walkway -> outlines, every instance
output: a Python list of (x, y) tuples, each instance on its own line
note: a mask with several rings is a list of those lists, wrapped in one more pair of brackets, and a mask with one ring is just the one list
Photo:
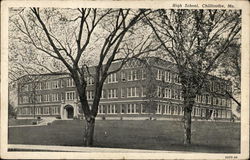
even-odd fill
[[(142, 150), (134, 149), (110, 148), (106, 148), (88, 147), (84, 147), (66, 146), (57, 146), (39, 145), (31, 145), (13, 144), (9, 144), (7, 148), (11, 151), (41, 151), (60, 152), (100, 152), (104, 152), (119, 153), (123, 152), (122, 153), (126, 152), (133, 153), (155, 153), (159, 152), (160, 153), (166, 152), (167, 153), (180, 153), (180, 151), (170, 151), (150, 150)], [(192, 153), (190, 152), (185, 152), (181, 151), (183, 153)]]

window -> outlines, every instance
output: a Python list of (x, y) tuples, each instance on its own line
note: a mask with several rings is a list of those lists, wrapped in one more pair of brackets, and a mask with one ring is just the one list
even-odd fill
[(116, 105), (115, 104), (111, 104), (107, 106), (107, 113), (109, 114), (113, 114), (117, 113), (116, 109)]
[(23, 86), (23, 91), (29, 91), (29, 85), (27, 84)]
[(175, 90), (173, 88), (171, 91), (172, 95), (171, 93), (171, 98), (174, 99), (175, 97)]
[(125, 89), (123, 88), (121, 88), (121, 98), (124, 98), (125, 96)]
[(98, 110), (98, 114), (105, 114), (105, 110), (104, 105), (99, 105)]
[(94, 80), (93, 77), (87, 77), (87, 84), (89, 85), (93, 85), (94, 84)]
[(53, 93), (55, 94), (51, 94), (51, 101), (54, 102), (59, 101), (59, 94), (57, 93)]
[(43, 107), (43, 114), (45, 115), (49, 115), (49, 107)]
[(44, 90), (45, 89), (50, 89), (50, 84), (52, 83), (48, 82), (45, 82)]
[(73, 91), (68, 92), (65, 93), (66, 95), (65, 94), (66, 100), (74, 100), (75, 98), (75, 92)]
[(174, 106), (174, 115), (178, 115), (178, 106)]
[(52, 89), (56, 89), (59, 88), (59, 81), (52, 81), (51, 83), (51, 87)]
[(136, 104), (128, 104), (127, 109), (127, 113), (130, 114), (134, 114), (138, 113), (138, 109)]
[(74, 82), (72, 78), (68, 78), (70, 79), (67, 79), (67, 82), (66, 86), (69, 87), (74, 87), (75, 86)]
[(138, 94), (139, 90), (137, 87), (129, 87), (131, 88), (127, 88), (127, 97), (139, 97), (139, 92)]
[(126, 74), (123, 70), (121, 73), (121, 81), (125, 82), (126, 80)]
[(158, 86), (157, 89), (157, 95), (158, 97), (162, 97), (162, 87)]
[(202, 95), (202, 103), (205, 104), (206, 104), (206, 95)]
[(231, 107), (231, 100), (229, 99), (227, 99), (227, 107)]
[(169, 104), (165, 105), (164, 106), (164, 114), (170, 115), (171, 113), (171, 109)]
[(141, 104), (141, 112), (142, 114), (147, 112), (146, 111), (145, 105)]
[(50, 101), (49, 94), (45, 94), (44, 96), (43, 94), (43, 101), (45, 102), (49, 102)]
[(172, 74), (173, 73), (169, 72), (168, 77), (168, 82), (172, 82)]
[(87, 98), (88, 100), (92, 100), (94, 97), (93, 91), (91, 90), (89, 91), (87, 91)]
[(231, 112), (229, 111), (227, 111), (227, 118), (231, 118)]
[(141, 89), (141, 95), (142, 97), (146, 97), (146, 87), (144, 85)]
[(143, 68), (142, 71), (142, 80), (146, 79), (146, 72)]
[(117, 81), (117, 74), (115, 73), (111, 74), (108, 76), (108, 83), (116, 83)]
[(105, 97), (105, 92), (106, 94), (105, 90), (102, 90), (101, 97), (101, 99), (104, 99)]
[(173, 74), (174, 78), (174, 83), (180, 83), (179, 75), (177, 74)]
[(117, 89), (109, 89), (108, 92), (108, 97), (109, 99), (113, 98), (117, 98)]
[(29, 103), (29, 97), (27, 96), (21, 96), (20, 99), (20, 104), (27, 103)]
[(41, 113), (41, 108), (40, 107), (36, 107), (35, 109), (35, 113), (36, 115), (40, 115)]
[(126, 105), (124, 104), (122, 104), (120, 109), (122, 110), (120, 111), (122, 114), (126, 113)]
[(61, 88), (65, 87), (64, 86), (64, 80), (60, 80)]
[(41, 82), (38, 82), (36, 85), (36, 90), (41, 90), (42, 88)]
[(181, 106), (180, 109), (180, 115), (184, 115), (184, 107)]
[(167, 88), (165, 88), (165, 91), (164, 98), (171, 98), (171, 89)]
[(207, 104), (211, 104), (211, 96), (207, 95), (206, 96), (206, 102)]
[(36, 102), (39, 102), (37, 103), (42, 102), (42, 95), (37, 95), (36, 98)]
[(56, 115), (59, 114), (59, 107), (51, 107), (51, 113), (52, 115)]
[(167, 71), (165, 71), (164, 77), (164, 81), (167, 82), (169, 82), (168, 75), (169, 77), (169, 72)]
[(139, 77), (138, 70), (130, 70), (128, 78), (129, 81), (138, 80), (139, 80)]
[(158, 104), (157, 107), (156, 115), (157, 114), (161, 114), (162, 112), (162, 105)]
[(157, 80), (164, 80), (164, 71), (159, 69), (157, 71)]

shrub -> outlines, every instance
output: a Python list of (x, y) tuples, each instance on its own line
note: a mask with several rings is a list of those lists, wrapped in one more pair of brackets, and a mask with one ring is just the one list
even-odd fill
[(37, 121), (33, 121), (32, 124), (33, 125), (37, 125)]

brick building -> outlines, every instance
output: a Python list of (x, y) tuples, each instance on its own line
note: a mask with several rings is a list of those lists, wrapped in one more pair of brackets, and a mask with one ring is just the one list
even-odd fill
[[(158, 119), (167, 118), (182, 118), (183, 114), (183, 100), (180, 81), (177, 72), (176, 66), (172, 63), (156, 58), (147, 58), (146, 63), (136, 60), (132, 60), (125, 64), (119, 72), (112, 74), (107, 78), (103, 86), (102, 95), (98, 111), (98, 117), (104, 119), (147, 119), (151, 117)], [(82, 117), (81, 109), (76, 89), (72, 78), (66, 73), (59, 73), (57, 74), (49, 74), (26, 76), (21, 78), (18, 85), (18, 118), (50, 117), (54, 117), (62, 119), (77, 118)], [(226, 96), (225, 91), (232, 92), (231, 81), (227, 81), (214, 76), (208, 76), (209, 83), (205, 86), (200, 95), (196, 96), (195, 106), (193, 107), (192, 116), (196, 119), (231, 119), (232, 112), (231, 109), (232, 103), (230, 98)], [(94, 79), (90, 76), (86, 78), (87, 84), (87, 96), (90, 106), (93, 101), (94, 89)], [(120, 62), (112, 64), (110, 70), (117, 68)], [(93, 67), (90, 67), (90, 73), (94, 73)]]

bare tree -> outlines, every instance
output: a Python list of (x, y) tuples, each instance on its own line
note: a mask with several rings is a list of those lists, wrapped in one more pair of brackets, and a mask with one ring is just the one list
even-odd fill
[[(153, 44), (149, 41), (151, 34), (144, 34), (143, 37), (136, 40), (135, 28), (134, 28), (143, 17), (143, 14), (148, 15), (148, 10), (141, 9), (137, 10), (125, 9), (100, 9), (92, 8), (64, 9), (46, 8), (42, 9), (38, 8), (23, 8), (16, 15), (12, 16), (10, 21), (13, 25), (20, 35), (17, 34), (17, 39), (24, 44), (34, 47), (38, 53), (48, 56), (51, 59), (61, 62), (67, 69), (75, 83), (86, 122), (84, 134), (84, 145), (89, 146), (93, 144), (94, 127), (98, 109), (103, 84), (108, 76), (119, 71), (126, 62), (133, 58), (136, 58), (145, 53), (158, 49), (158, 47), (151, 47)], [(86, 77), (90, 75), (89, 68), (89, 64), (85, 61), (90, 57), (95, 57), (96, 66), (94, 68), (94, 74), (91, 75), (94, 79), (94, 100), (91, 108), (90, 109), (86, 94), (86, 88), (87, 86)], [(120, 66), (114, 70), (110, 70), (111, 63), (119, 61)], [(134, 41), (133, 45), (128, 45), (128, 41)]]
[(191, 144), (191, 116), (192, 108), (195, 102), (196, 95), (200, 93), (209, 73), (215, 69), (218, 65), (218, 58), (222, 55), (227, 53), (230, 45), (234, 42), (238, 42), (240, 35), (239, 33), (241, 29), (241, 15), (240, 11), (234, 10), (165, 10), (163, 9), (155, 11), (154, 16), (149, 16), (145, 15), (146, 21), (145, 21), (152, 29), (155, 34), (156, 39), (162, 44), (166, 57), (170, 57), (176, 64), (181, 80), (184, 103), (184, 144)]
[(221, 61), (219, 70), (217, 71), (219, 72), (221, 77), (226, 78), (231, 80), (233, 84), (233, 92), (231, 93), (227, 91), (225, 91), (228, 96), (237, 104), (237, 111), (240, 112), (241, 104), (240, 100), (241, 86), (241, 58), (240, 45), (236, 43), (232, 43), (229, 47), (228, 53), (222, 56), (221, 56), (219, 60)]

